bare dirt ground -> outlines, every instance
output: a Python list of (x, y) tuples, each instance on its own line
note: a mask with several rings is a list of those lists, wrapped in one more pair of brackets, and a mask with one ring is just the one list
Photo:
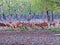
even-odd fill
[(5, 31), (7, 32), (3, 31), (0, 31), (0, 45), (60, 45), (60, 36), (58, 35), (54, 35), (56, 34), (49, 31), (41, 30), (32, 30), (30, 31)]

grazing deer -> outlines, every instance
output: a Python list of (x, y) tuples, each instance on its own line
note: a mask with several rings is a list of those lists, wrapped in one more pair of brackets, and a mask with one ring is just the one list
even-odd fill
[(12, 23), (6, 23), (6, 26), (9, 27), (13, 27)]
[(0, 23), (0, 26), (7, 26), (3, 23)]
[(7, 21), (6, 26), (8, 27), (12, 27), (12, 23), (10, 17)]
[(10, 27), (10, 24), (7, 23), (6, 26), (9, 27)]
[(23, 25), (21, 24), (23, 23), (17, 22), (13, 22), (15, 23), (7, 23), (6, 26), (16, 28)]
[(32, 27), (36, 28), (38, 26), (34, 25), (37, 23), (32, 23)]
[(22, 24), (28, 27), (32, 27), (32, 24), (30, 23), (24, 23)]
[(12, 24), (14, 28), (16, 28), (23, 25), (22, 24), (21, 22), (15, 22)]
[(42, 23), (37, 24), (37, 22), (35, 25), (42, 28), (47, 27), (48, 27), (48, 23), (46, 22), (44, 22)]

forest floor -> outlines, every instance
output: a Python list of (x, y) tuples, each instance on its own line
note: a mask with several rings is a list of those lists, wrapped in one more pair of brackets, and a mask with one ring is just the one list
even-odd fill
[(60, 35), (55, 35), (57, 34), (46, 30), (35, 30), (23, 31), (19, 31), (15, 30), (17, 31), (0, 31), (0, 45), (24, 45), (22, 44), (27, 45), (60, 45)]

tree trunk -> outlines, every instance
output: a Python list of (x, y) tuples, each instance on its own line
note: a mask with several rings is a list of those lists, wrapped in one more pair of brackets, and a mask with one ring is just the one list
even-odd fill
[(53, 11), (51, 12), (52, 14), (52, 23), (54, 20), (53, 15)]
[(30, 12), (27, 18), (28, 23), (31, 19), (31, 15)]
[(12, 18), (13, 15), (14, 14), (10, 14)]
[(46, 13), (47, 13), (47, 21), (49, 22), (50, 21), (50, 17), (48, 11), (48, 9)]
[(18, 14), (16, 13), (15, 13), (17, 21), (18, 19)]
[(3, 12), (3, 19), (6, 20), (5, 14)]

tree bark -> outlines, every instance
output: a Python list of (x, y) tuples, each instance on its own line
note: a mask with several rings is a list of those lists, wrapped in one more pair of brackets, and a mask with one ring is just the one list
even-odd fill
[(31, 14), (30, 12), (27, 18), (28, 23), (31, 19), (30, 16), (31, 18)]
[(6, 19), (4, 12), (3, 14), (3, 19)]
[(47, 21), (49, 22), (50, 21), (50, 17), (48, 11), (48, 9), (46, 13), (47, 13)]
[(54, 21), (53, 12), (54, 11), (51, 11), (52, 15), (52, 23)]
[(16, 13), (15, 13), (17, 21), (18, 19), (18, 14)]

